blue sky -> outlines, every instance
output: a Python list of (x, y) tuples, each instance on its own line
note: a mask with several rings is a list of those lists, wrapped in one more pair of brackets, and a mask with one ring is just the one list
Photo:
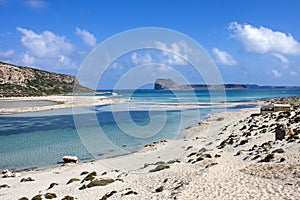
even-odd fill
[[(144, 27), (161, 27), (176, 30), (192, 38), (202, 46), (216, 63), (225, 83), (250, 83), (264, 85), (300, 85), (300, 2), (296, 0), (197, 0), (175, 1), (160, 0), (138, 1), (112, 0), (102, 1), (92, 0), (88, 1), (80, 0), (0, 0), (0, 20), (1, 24), (0, 35), (0, 60), (14, 64), (33, 67), (50, 71), (76, 75), (84, 59), (92, 49), (100, 43), (113, 35), (130, 29)], [(152, 52), (148, 53), (142, 52), (132, 52), (125, 58), (120, 59), (118, 64), (122, 66), (122, 61), (130, 59), (131, 63), (139, 63), (151, 60), (157, 60)], [(113, 66), (107, 73), (109, 78), (104, 78), (101, 84), (101, 88), (112, 88), (115, 82), (125, 71)], [(181, 71), (185, 76), (189, 76), (189, 70), (181, 66)], [(126, 63), (121, 67), (130, 68), (130, 64)], [(190, 78), (191, 83), (197, 80)]]

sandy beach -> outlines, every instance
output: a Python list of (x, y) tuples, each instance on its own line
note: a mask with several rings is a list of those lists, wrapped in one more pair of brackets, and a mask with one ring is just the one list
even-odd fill
[[(214, 114), (208, 119), (188, 129), (186, 138), (178, 140), (156, 142), (145, 146), (143, 150), (132, 154), (85, 163), (71, 164), (44, 170), (21, 172), (20, 177), (8, 178), (0, 178), (0, 199), (31, 199), (35, 197), (61, 199), (202, 199), (299, 199), (300, 195), (299, 184), (300, 165), (299, 144), (300, 111), (298, 106), (292, 111), (288, 117), (286, 113), (280, 112), (258, 116), (259, 108), (243, 109), (239, 112), (221, 113)], [(290, 131), (283, 140), (275, 140), (274, 126), (278, 123), (288, 124)]]
[(10, 102), (13, 104), (14, 102), (43, 101), (53, 102), (56, 103), (55, 105), (37, 106), (20, 107), (16, 108), (13, 107), (9, 108), (0, 108), (0, 114), (14, 114), (19, 113), (32, 112), (50, 110), (54, 110), (68, 108), (83, 106), (87, 106), (100, 105), (120, 103), (127, 101), (127, 99), (118, 99), (107, 96), (81, 96), (83, 95), (78, 96), (54, 95), (52, 96), (48, 96), (26, 97), (12, 97), (2, 98), (0, 99), (0, 103), (3, 102)]

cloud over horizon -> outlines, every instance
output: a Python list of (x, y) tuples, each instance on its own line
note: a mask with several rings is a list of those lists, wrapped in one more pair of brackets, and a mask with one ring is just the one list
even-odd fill
[(96, 45), (96, 41), (97, 41), (94, 35), (87, 31), (83, 29), (77, 28), (76, 27), (76, 31), (75, 33), (79, 36), (80, 36), (84, 43), (92, 47)]
[(217, 48), (213, 48), (212, 51), (214, 54), (217, 62), (224, 65), (233, 66), (237, 64), (238, 63), (230, 54), (225, 51), (220, 50)]
[(22, 34), (21, 41), (22, 45), (27, 49), (22, 55), (20, 59), (20, 62), (27, 65), (36, 67), (41, 66), (45, 67), (47, 69), (58, 69), (75, 68), (74, 63), (71, 57), (75, 50), (75, 46), (70, 42), (63, 36), (57, 35), (47, 30), (39, 34), (34, 32), (33, 30), (25, 29), (26, 28), (17, 27), (17, 30)]
[(176, 43), (167, 44), (159, 41), (155, 41), (155, 45), (157, 48), (162, 50), (164, 55), (163, 63), (169, 65), (185, 65), (186, 63), (185, 58), (187, 61), (188, 57), (188, 54), (192, 52), (192, 50), (184, 41), (180, 41)]
[(287, 55), (300, 55), (300, 44), (292, 35), (277, 31), (273, 31), (272, 29), (261, 26), (257, 27), (247, 24), (240, 24), (236, 22), (232, 22), (228, 27), (229, 31), (231, 31), (231, 36), (241, 42), (246, 51), (251, 52), (262, 54), (269, 53), (275, 53)]
[(271, 72), (275, 78), (280, 78), (282, 75), (279, 71), (275, 69), (271, 69)]
[(290, 62), (289, 61), (286, 57), (280, 54), (276, 53), (272, 54), (272, 55), (277, 58), (281, 61), (283, 69), (284, 68), (288, 68)]

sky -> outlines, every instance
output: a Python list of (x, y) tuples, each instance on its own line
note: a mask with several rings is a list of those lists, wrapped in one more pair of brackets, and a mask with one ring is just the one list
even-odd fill
[[(0, 0), (0, 61), (23, 66), (28, 66), (53, 72), (77, 75), (85, 59), (91, 51), (104, 41), (114, 35), (131, 29), (147, 27), (159, 27), (174, 30), (186, 35), (200, 44), (216, 64), (224, 83), (246, 83), (264, 85), (300, 85), (300, 1), (296, 0), (177, 0), (170, 1), (164, 0), (145, 0), (141, 1), (127, 0), (9, 0)], [(198, 79), (194, 78), (192, 70), (186, 63), (160, 51), (140, 51), (130, 52), (111, 65), (107, 70), (106, 75), (99, 84), (99, 88), (108, 89), (112, 88), (118, 79), (131, 68), (140, 64), (146, 64), (150, 62), (158, 62), (175, 68), (192, 83), (199, 83)], [(167, 67), (155, 69), (150, 73), (153, 79), (161, 77), (168, 78)], [(184, 41), (179, 41), (165, 48), (177, 52), (184, 52), (186, 49)], [(163, 46), (158, 40), (157, 46)]]

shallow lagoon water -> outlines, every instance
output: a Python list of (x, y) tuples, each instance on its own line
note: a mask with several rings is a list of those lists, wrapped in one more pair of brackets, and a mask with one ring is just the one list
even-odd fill
[[(131, 153), (140, 149), (146, 144), (165, 139), (174, 139), (184, 137), (184, 127), (196, 123), (200, 117), (194, 118), (193, 116), (199, 115), (199, 110), (193, 110), (182, 111), (178, 110), (170, 110), (163, 113), (160, 111), (151, 111), (151, 119), (148, 111), (142, 110), (129, 111), (131, 118), (136, 125), (144, 128), (140, 135), (135, 135), (129, 134), (135, 131), (131, 121), (126, 116), (127, 111), (122, 110), (111, 112), (109, 104), (108, 106), (90, 107), (80, 107), (80, 112), (76, 112), (77, 124), (74, 123), (74, 117), (72, 109), (68, 109), (38, 112), (18, 114), (0, 117), (1, 130), (0, 137), (0, 169), (7, 168), (17, 170), (32, 168), (40, 168), (54, 166), (60, 163), (63, 156), (68, 155), (74, 155), (78, 156), (81, 162), (84, 161)], [(167, 116), (166, 122), (161, 130), (153, 135), (153, 130), (146, 126), (154, 119), (159, 120)], [(119, 126), (128, 127), (129, 132), (120, 129)], [(209, 111), (201, 113), (202, 118), (206, 117)], [(115, 119), (116, 117), (123, 120), (117, 125)], [(182, 116), (187, 116), (182, 120)], [(133, 131), (130, 131), (131, 126)], [(146, 136), (151, 134), (151, 137)], [(96, 119), (93, 118), (95, 114)]]
[[(286, 96), (300, 96), (300, 91), (279, 91), (247, 91), (230, 91), (226, 98), (229, 101), (248, 101), (249, 105), (230, 107), (225, 108), (221, 107), (214, 107), (213, 104), (208, 103), (209, 95), (206, 91), (196, 92), (197, 100), (195, 100), (195, 94), (191, 95), (191, 91), (182, 92), (182, 96), (176, 96), (184, 100), (184, 103), (192, 104), (200, 102), (203, 108), (192, 108), (182, 110), (173, 105), (180, 102), (182, 100), (174, 98), (170, 92), (137, 92), (132, 95), (132, 100), (128, 104), (106, 105), (91, 107), (79, 107), (75, 109), (65, 109), (8, 115), (0, 116), (0, 170), (7, 168), (14, 170), (20, 170), (30, 168), (42, 168), (59, 165), (62, 161), (62, 157), (66, 155), (74, 155), (78, 156), (81, 162), (108, 157), (131, 153), (139, 150), (143, 148), (145, 144), (166, 139), (175, 139), (185, 137), (185, 128), (195, 124), (204, 119), (212, 112), (235, 111), (247, 107), (253, 107), (251, 101), (264, 98)], [(161, 108), (169, 103), (175, 108), (165, 110)], [(124, 93), (120, 93), (118, 98), (128, 98), (128, 94)], [(164, 122), (162, 127), (157, 132), (156, 128), (163, 122)]]

